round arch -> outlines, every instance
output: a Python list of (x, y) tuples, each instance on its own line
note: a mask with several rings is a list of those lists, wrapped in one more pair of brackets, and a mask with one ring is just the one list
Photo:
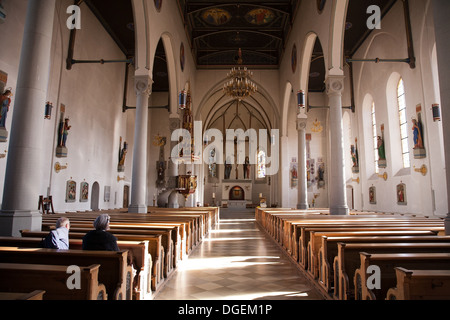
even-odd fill
[(338, 75), (340, 76), (344, 74), (344, 70), (343, 66), (344, 60), (344, 43), (345, 27), (347, 14), (348, 4), (349, 0), (334, 0), (333, 3), (331, 21), (331, 26), (329, 44), (329, 50), (328, 71), (330, 75)]
[(175, 53), (172, 38), (169, 33), (166, 32), (161, 35), (161, 39), (163, 43), (166, 55), (167, 68), (168, 72), (169, 90), (169, 113), (173, 114), (177, 113), (177, 102), (178, 90), (177, 85), (178, 81), (178, 77), (175, 59), (176, 54)]

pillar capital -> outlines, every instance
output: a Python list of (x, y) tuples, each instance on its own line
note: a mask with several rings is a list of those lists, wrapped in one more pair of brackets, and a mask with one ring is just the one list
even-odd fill
[(306, 128), (307, 122), (308, 119), (303, 117), (298, 117), (297, 120), (297, 129), (298, 131), (303, 130), (307, 129)]
[(343, 93), (344, 87), (344, 82), (345, 76), (340, 76), (335, 75), (331, 76), (327, 76), (329, 77), (325, 80), (326, 85), (326, 89), (327, 95), (339, 94), (339, 95)]
[(135, 83), (135, 90), (137, 95), (145, 95), (150, 96), (152, 92), (152, 89), (153, 81), (150, 76), (146, 75), (136, 75), (134, 79)]

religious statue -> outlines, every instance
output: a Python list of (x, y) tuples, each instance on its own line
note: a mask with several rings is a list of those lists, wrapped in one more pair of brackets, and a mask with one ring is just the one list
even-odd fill
[(66, 144), (67, 140), (68, 132), (71, 128), (69, 124), (69, 118), (64, 118), (64, 113), (61, 113), (61, 117), (59, 126), (58, 131), (58, 145), (56, 149), (56, 156), (59, 158), (63, 158), (67, 157), (68, 150), (67, 149)]
[(319, 188), (324, 187), (325, 183), (324, 178), (324, 165), (323, 163), (319, 165), (318, 172), (318, 186)]
[(7, 90), (2, 94), (1, 98), (0, 109), (1, 107), (0, 114), (0, 127), (5, 128), (6, 126), (6, 122), (7, 114), (9, 111), (9, 110), (11, 103), (11, 97), (12, 95), (11, 90)]
[(69, 118), (65, 118), (63, 122), (62, 120), (60, 123), (58, 135), (58, 146), (62, 147), (66, 147), (66, 143), (68, 134), (68, 132), (71, 128), (71, 126), (69, 124)]
[(230, 179), (231, 172), (232, 168), (232, 164), (229, 162), (231, 162), (229, 158), (227, 158), (225, 165), (225, 179)]
[(250, 179), (250, 163), (249, 158), (250, 157), (246, 156), (245, 161), (243, 166), (244, 170), (244, 179)]
[(383, 140), (381, 136), (378, 136), (377, 139), (377, 146), (378, 150), (379, 160), (386, 160), (385, 149), (384, 141)]
[(423, 140), (422, 127), (419, 122), (415, 119), (413, 118), (412, 120), (413, 126), (412, 126), (414, 142), (414, 149), (423, 149), (424, 147)]
[(128, 149), (128, 145), (125, 141), (122, 149), (122, 136), (120, 139), (119, 153), (118, 172), (124, 172), (125, 160)]

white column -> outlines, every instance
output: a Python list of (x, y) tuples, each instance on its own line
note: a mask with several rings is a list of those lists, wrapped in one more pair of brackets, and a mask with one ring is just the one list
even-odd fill
[(50, 60), (55, 10), (55, 0), (29, 0), (27, 10), (17, 83), (9, 146), (2, 205), (2, 211), (0, 215), (0, 235), (11, 236), (19, 236), (19, 229), (41, 230), (42, 218), (38, 210), (38, 202), (42, 177), (41, 168), (43, 125), (44, 108), (46, 100), (50, 66)]
[(344, 88), (344, 76), (329, 76), (326, 81), (327, 93), (329, 100), (330, 111), (329, 115), (330, 129), (330, 146), (331, 154), (330, 156), (331, 162), (329, 166), (330, 170), (329, 179), (330, 201), (330, 213), (333, 215), (349, 215), (349, 210), (346, 195), (345, 172), (344, 146), (343, 135), (342, 106), (342, 92)]
[[(178, 199), (180, 195), (175, 189), (177, 181), (176, 180), (179, 173), (178, 166), (178, 160), (170, 157), (168, 167), (168, 174), (169, 178), (168, 183), (168, 189), (174, 190), (170, 194), (168, 198), (168, 208), (179, 208), (179, 204)], [(179, 115), (175, 114), (170, 114), (169, 122), (171, 137), (173, 132), (181, 127)], [(178, 145), (178, 141), (170, 141), (170, 152), (172, 153), (173, 148), (174, 148)]]
[(147, 213), (147, 197), (146, 193), (147, 189), (147, 157), (148, 127), (148, 102), (152, 86), (152, 79), (147, 75), (135, 75), (135, 88), (137, 97), (136, 102), (136, 113), (134, 138), (133, 161), (132, 174), (131, 197), (131, 202), (129, 208), (129, 213)]
[(298, 144), (298, 200), (297, 209), (305, 210), (309, 208), (308, 202), (307, 191), (307, 159), (306, 138), (306, 129), (307, 117), (303, 114), (299, 114), (297, 118)]
[[(441, 102), (442, 121), (444, 133), (445, 159), (446, 166), (447, 194), (448, 207), (450, 211), (450, 112), (448, 108), (450, 105), (450, 76), (449, 72), (450, 64), (449, 60), (450, 54), (450, 45), (448, 40), (450, 36), (450, 25), (448, 22), (448, 18), (450, 14), (450, 1), (446, 0), (432, 0), (435, 29), (437, 56), (440, 82)], [(450, 235), (450, 212), (445, 221), (445, 230), (447, 235)]]
[(281, 207), (286, 208), (289, 206), (289, 200), (290, 182), (290, 163), (288, 155), (288, 136), (281, 136), (281, 173), (279, 178), (281, 179)]

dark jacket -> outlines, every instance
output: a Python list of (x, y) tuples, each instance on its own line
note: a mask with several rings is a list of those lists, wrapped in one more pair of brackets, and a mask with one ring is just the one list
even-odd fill
[(119, 251), (117, 243), (117, 238), (110, 233), (102, 230), (92, 230), (87, 233), (83, 238), (82, 247), (83, 250), (96, 250), (115, 251)]

